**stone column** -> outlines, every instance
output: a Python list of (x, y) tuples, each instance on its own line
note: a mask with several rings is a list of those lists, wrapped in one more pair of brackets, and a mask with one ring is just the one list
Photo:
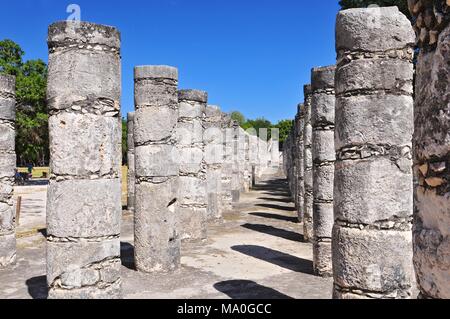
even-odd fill
[(414, 262), (421, 298), (435, 298), (450, 299), (450, 293), (450, 157), (450, 125), (449, 121), (450, 103), (450, 73), (449, 69), (450, 61), (450, 2), (445, 0), (425, 1), (414, 0), (409, 2), (411, 12), (416, 18), (415, 26), (420, 50), (416, 67), (415, 130), (413, 141), (414, 153), (414, 167), (415, 175), (419, 182), (415, 191), (414, 240)]
[(128, 211), (134, 212), (135, 208), (135, 157), (134, 134), (134, 123), (135, 113), (133, 112), (129, 112), (127, 117), (128, 137), (127, 142), (128, 146), (127, 159), (128, 164), (127, 185), (127, 207)]
[(412, 249), (412, 236), (411, 232), (413, 203), (411, 145), (413, 129), (413, 100), (412, 95), (414, 34), (409, 20), (395, 7), (384, 8), (352, 9), (341, 11), (337, 17), (336, 40), (338, 57), (336, 73), (335, 146), (336, 151), (334, 205), (335, 222), (333, 238), (334, 298), (411, 298), (413, 284)]
[(223, 142), (222, 119), (222, 112), (218, 106), (208, 105), (206, 109), (203, 121), (204, 130), (205, 157), (207, 176), (207, 215), (209, 221), (219, 220), (222, 219), (222, 210), (220, 205), (221, 183), (223, 156)]
[(304, 85), (304, 92), (305, 99), (304, 104), (304, 130), (303, 134), (304, 144), (303, 169), (304, 177), (304, 201), (303, 216), (304, 240), (308, 242), (313, 242), (313, 171), (312, 148), (312, 136), (311, 113), (312, 112), (311, 105), (311, 85)]
[(304, 155), (304, 105), (299, 103), (298, 108), (297, 116), (294, 124), (297, 132), (295, 144), (296, 144), (296, 149), (297, 157), (296, 155), (297, 176), (297, 187), (296, 204), (299, 223), (303, 222), (303, 218), (304, 200), (304, 167), (303, 163)]
[(179, 225), (178, 230), (182, 240), (191, 240), (193, 241), (206, 239), (207, 235), (207, 218), (206, 177), (206, 168), (204, 160), (203, 129), (203, 117), (207, 104), (208, 97), (206, 92), (194, 90), (183, 90), (178, 93), (179, 101), (179, 113), (177, 134), (178, 144), (178, 148), (180, 155), (180, 170), (178, 204), (178, 221)]
[(232, 185), (233, 163), (233, 151), (232, 147), (233, 143), (233, 134), (231, 126), (231, 118), (228, 114), (222, 113), (222, 119), (223, 141), (223, 149), (224, 153), (222, 166), (221, 177), (221, 192), (220, 199), (221, 209), (223, 213), (229, 212), (233, 209), (232, 204)]
[(58, 22), (49, 27), (48, 35), (49, 57), (47, 95), (47, 103), (49, 111), (50, 157), (50, 182), (47, 199), (47, 280), (49, 287), (49, 298), (61, 299), (72, 298), (119, 298), (121, 294), (120, 226), (122, 209), (121, 200), (121, 182), (120, 178), (122, 161), (121, 138), (122, 133), (120, 108), (121, 80), (120, 33), (116, 28), (84, 22)]
[(180, 261), (180, 239), (177, 230), (177, 219), (179, 215), (177, 208), (177, 194), (179, 187), (179, 156), (177, 150), (176, 132), (178, 119), (178, 69), (167, 66), (141, 66), (135, 68), (135, 145), (136, 167), (135, 260), (137, 270), (144, 272), (169, 272), (178, 268)]
[(330, 277), (333, 275), (332, 270), (332, 254), (331, 247), (332, 231), (334, 222), (333, 207), (334, 173), (335, 153), (334, 140), (335, 90), (334, 92), (335, 73), (335, 66), (317, 68), (312, 70), (312, 102), (311, 100), (312, 110), (311, 121), (313, 130), (312, 141), (313, 169), (313, 197), (314, 201), (313, 210), (313, 250), (314, 270), (317, 276)]
[(233, 159), (231, 188), (232, 186), (232, 199), (233, 203), (238, 203), (240, 199), (240, 195), (242, 188), (243, 190), (244, 175), (243, 162), (240, 161), (241, 157), (240, 150), (240, 141), (241, 129), (239, 125), (240, 124), (233, 120), (232, 143), (232, 150), (233, 154), (232, 155)]
[(16, 116), (15, 85), (15, 77), (7, 75), (0, 75), (0, 269), (16, 264), (15, 214), (13, 207), (13, 196), (14, 178), (16, 165), (15, 142), (15, 120)]

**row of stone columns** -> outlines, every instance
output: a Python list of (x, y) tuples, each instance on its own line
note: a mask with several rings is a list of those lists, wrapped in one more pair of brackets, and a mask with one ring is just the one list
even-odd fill
[[(298, 112), (293, 129), (283, 151), (294, 154), (284, 154), (285, 170), (299, 215), (303, 217), (305, 240), (313, 239), (314, 268), (317, 275), (334, 277), (334, 298), (410, 298), (414, 296), (416, 285), (413, 266), (413, 253), (418, 287), (423, 298), (449, 298), (448, 276), (450, 267), (449, 249), (448, 188), (448, 148), (446, 115), (449, 102), (449, 2), (412, 0), (408, 3), (415, 18), (415, 24), (420, 52), (418, 56), (414, 113), (413, 100), (413, 61), (415, 37), (410, 21), (395, 7), (344, 10), (338, 14), (336, 26), (336, 46), (338, 57), (336, 67), (315, 68), (312, 72), (311, 90), (305, 86), (305, 104)], [(311, 217), (308, 196), (312, 184), (313, 208)], [(312, 152), (313, 174), (312, 183), (310, 179), (310, 148)], [(296, 139), (303, 125), (303, 137)], [(300, 202), (303, 198), (304, 203), (302, 212)], [(414, 156), (414, 183), (413, 178), (413, 152)]]

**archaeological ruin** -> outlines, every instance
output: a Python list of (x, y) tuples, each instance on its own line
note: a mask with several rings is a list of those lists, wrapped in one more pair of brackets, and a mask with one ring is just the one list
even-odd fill
[[(349, 8), (338, 12), (335, 24), (336, 59), (327, 66), (312, 66), (308, 79), (297, 88), (302, 99), (291, 106), (295, 115), (286, 133), (281, 128), (248, 129), (224, 108), (208, 103), (216, 103), (215, 95), (199, 89), (182, 89), (186, 76), (184, 68), (154, 64), (134, 66), (132, 83), (122, 83), (122, 35), (116, 27), (77, 21), (56, 22), (48, 27), (48, 73), (46, 90), (50, 159), (48, 178), (26, 188), (17, 182), (25, 177), (17, 164), (17, 115), (21, 106), (17, 104), (16, 76), (0, 74), (0, 283), (0, 298), (71, 299), (211, 299), (227, 297), (236, 299), (450, 299), (450, 0), (407, 0), (412, 20), (396, 7)], [(127, 85), (134, 88), (134, 107), (123, 119), (122, 92)]]

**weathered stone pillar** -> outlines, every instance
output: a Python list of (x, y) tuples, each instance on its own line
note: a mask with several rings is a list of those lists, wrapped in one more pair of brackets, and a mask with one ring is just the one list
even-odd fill
[(297, 134), (295, 143), (297, 156), (296, 155), (297, 177), (297, 186), (296, 205), (299, 223), (303, 222), (304, 198), (304, 139), (304, 107), (303, 103), (298, 105), (298, 110), (294, 125), (295, 125)]
[(450, 124), (449, 120), (450, 106), (450, 2), (443, 0), (428, 1), (418, 0), (409, 0), (410, 10), (416, 18), (416, 29), (420, 51), (417, 59), (415, 101), (415, 130), (413, 142), (415, 156), (414, 161), (415, 175), (419, 182), (415, 191), (414, 240), (414, 262), (421, 298), (435, 298), (450, 299), (450, 161)]
[(332, 277), (332, 252), (331, 247), (332, 231), (334, 222), (333, 207), (334, 173), (335, 154), (334, 137), (335, 95), (334, 87), (335, 77), (335, 66), (317, 68), (312, 70), (312, 101), (311, 99), (312, 110), (311, 121), (313, 130), (312, 137), (313, 177), (313, 196), (314, 200), (313, 213), (313, 232), (314, 230), (313, 250), (314, 270), (317, 276)]
[(206, 109), (203, 121), (204, 130), (205, 157), (207, 176), (207, 211), (208, 221), (220, 220), (222, 217), (222, 211), (220, 203), (221, 186), (223, 155), (223, 142), (222, 119), (222, 112), (218, 106), (208, 105)]
[(47, 280), (49, 287), (49, 298), (117, 298), (121, 297), (120, 260), (121, 188), (121, 119), (120, 108), (121, 84), (120, 32), (115, 28), (84, 22), (60, 22), (50, 25), (48, 35), (49, 57), (47, 100), (49, 112), (50, 154), (50, 167), (51, 173), (47, 199)]
[(136, 181), (135, 176), (135, 157), (134, 134), (134, 124), (135, 112), (129, 112), (127, 118), (127, 128), (128, 133), (127, 140), (128, 147), (127, 156), (128, 167), (127, 180), (127, 207), (128, 211), (135, 212), (135, 185)]
[(179, 156), (177, 150), (176, 132), (178, 119), (178, 69), (167, 66), (141, 66), (135, 68), (135, 143), (136, 165), (135, 260), (137, 270), (144, 272), (169, 272), (178, 268), (180, 261), (180, 239), (177, 230), (177, 219), (179, 215), (177, 206), (179, 183)]
[(336, 151), (334, 205), (335, 222), (333, 238), (334, 298), (411, 298), (413, 284), (412, 249), (412, 236), (411, 232), (413, 203), (411, 147), (413, 128), (413, 102), (412, 95), (414, 34), (409, 20), (395, 7), (386, 8), (351, 9), (339, 12), (336, 29), (338, 60), (336, 74), (335, 147)]
[(312, 112), (311, 105), (311, 85), (304, 85), (304, 95), (305, 99), (304, 104), (304, 130), (303, 134), (304, 144), (303, 166), (304, 182), (304, 197), (303, 218), (304, 240), (311, 242), (313, 241), (313, 171), (312, 148), (312, 136), (311, 113)]
[(232, 199), (233, 203), (238, 203), (240, 199), (240, 194), (243, 187), (244, 179), (244, 175), (243, 162), (241, 162), (240, 145), (240, 139), (241, 129), (238, 122), (233, 121), (232, 126), (232, 152), (233, 152), (232, 156), (233, 160), (232, 167), (232, 179), (231, 183), (232, 191)]
[(224, 154), (223, 159), (221, 174), (221, 189), (220, 202), (222, 213), (229, 212), (233, 209), (232, 204), (232, 186), (233, 164), (233, 131), (231, 127), (231, 118), (228, 114), (222, 113), (222, 120), (223, 142), (223, 150)]
[(207, 104), (208, 97), (206, 92), (194, 90), (183, 90), (179, 92), (179, 113), (177, 133), (178, 145), (178, 150), (180, 154), (180, 171), (178, 201), (178, 221), (179, 225), (178, 230), (182, 240), (202, 240), (207, 238), (207, 218), (206, 173), (206, 168), (204, 160), (203, 129), (203, 117)]
[(16, 116), (15, 85), (15, 77), (6, 75), (0, 75), (0, 270), (16, 263), (15, 214), (13, 208), (13, 197), (14, 178), (16, 165), (15, 142), (15, 120)]

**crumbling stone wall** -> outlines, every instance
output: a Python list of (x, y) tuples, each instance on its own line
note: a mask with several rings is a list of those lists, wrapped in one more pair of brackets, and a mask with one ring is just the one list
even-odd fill
[(205, 115), (203, 119), (205, 152), (205, 157), (207, 176), (207, 215), (209, 221), (218, 220), (222, 219), (222, 211), (220, 203), (221, 186), (222, 178), (223, 148), (222, 114), (222, 112), (218, 106), (208, 105), (206, 108)]
[(121, 117), (120, 113), (121, 79), (120, 34), (118, 30), (112, 27), (83, 22), (58, 22), (49, 27), (48, 36), (49, 58), (47, 94), (47, 103), (49, 111), (50, 155), (50, 182), (47, 199), (47, 280), (49, 287), (49, 298), (117, 298), (121, 297), (120, 260), (121, 189), (120, 173), (121, 169)]
[(313, 182), (313, 198), (314, 202), (313, 209), (313, 252), (314, 270), (317, 275), (327, 277), (332, 277), (332, 254), (331, 250), (332, 230), (334, 222), (333, 203), (334, 179), (335, 147), (334, 148), (335, 98), (335, 92), (334, 88), (335, 76), (335, 66), (316, 68), (312, 70), (312, 97), (311, 102), (312, 108), (311, 118), (312, 130)]
[(180, 240), (176, 222), (179, 215), (177, 211), (177, 198), (179, 186), (179, 156), (177, 150), (176, 132), (178, 120), (178, 69), (167, 66), (141, 66), (135, 68), (135, 101), (136, 107), (135, 122), (136, 185), (135, 238), (135, 262), (137, 270), (144, 272), (168, 272), (177, 269), (180, 263)]
[(128, 169), (127, 176), (127, 207), (128, 211), (134, 212), (135, 208), (135, 182), (136, 184), (135, 175), (135, 157), (134, 134), (134, 121), (135, 115), (134, 111), (127, 114), (127, 143), (128, 147), (127, 154)]
[(450, 63), (450, 2), (443, 0), (409, 0), (410, 10), (415, 18), (415, 28), (420, 52), (417, 59), (415, 101), (415, 131), (413, 140), (414, 152), (414, 171), (419, 184), (415, 188), (414, 233), (414, 262), (421, 298), (450, 298), (450, 188), (449, 184), (450, 160), (450, 125), (449, 121), (450, 105), (450, 91), (449, 87), (450, 77), (449, 67)]
[(0, 175), (0, 269), (10, 266), (15, 264), (16, 260), (15, 214), (13, 208), (13, 196), (14, 178), (16, 165), (15, 142), (15, 121), (16, 117), (15, 82), (15, 77), (6, 75), (0, 75)]
[(337, 17), (336, 42), (338, 57), (336, 73), (335, 145), (336, 153), (334, 203), (335, 224), (333, 235), (334, 298), (410, 298), (414, 284), (412, 264), (412, 237), (411, 233), (413, 204), (411, 146), (413, 127), (413, 103), (412, 94), (414, 34), (409, 20), (395, 7), (382, 8), (351, 9), (340, 12)]
[(304, 130), (303, 134), (304, 144), (303, 164), (304, 182), (304, 197), (303, 220), (303, 230), (304, 240), (311, 242), (313, 241), (313, 173), (312, 146), (312, 136), (311, 113), (311, 85), (304, 85), (304, 95), (305, 99), (304, 104)]
[(206, 177), (206, 169), (204, 160), (203, 127), (203, 117), (207, 104), (208, 97), (206, 92), (194, 90), (183, 90), (178, 93), (179, 101), (179, 112), (177, 133), (178, 145), (178, 149), (180, 156), (180, 171), (178, 201), (178, 231), (182, 240), (202, 240), (207, 238), (207, 218)]

